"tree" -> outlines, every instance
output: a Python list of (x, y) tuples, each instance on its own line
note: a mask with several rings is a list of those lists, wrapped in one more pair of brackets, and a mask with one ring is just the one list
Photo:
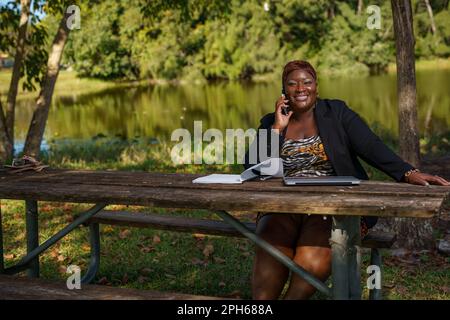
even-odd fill
[(6, 117), (0, 100), (0, 162), (4, 162), (13, 156), (14, 136), (14, 124), (15, 106), (19, 81), (21, 76), (21, 72), (24, 54), (27, 28), (28, 24), (30, 8), (30, 0), (20, 0), (21, 11), (20, 20), (18, 28), (16, 44), (16, 49), (12, 74), (7, 98), (6, 109)]
[[(19, 80), (25, 75), (27, 75), (22, 87), (26, 90), (34, 90), (34, 82), (39, 82), (42, 71), (42, 62), (46, 57), (45, 48), (46, 30), (37, 24), (38, 20), (36, 16), (30, 12), (30, 0), (20, 0), (20, 13), (16, 2), (9, 2), (4, 6), (0, 8), (1, 21), (0, 26), (1, 39), (0, 44), (0, 49), (9, 53), (14, 56), (14, 61), (11, 79), (7, 97), (5, 114), (0, 100), (0, 164), (13, 157), (14, 149), (14, 128), (16, 99), (18, 91)], [(43, 6), (42, 1), (34, 1), (33, 8), (37, 11)]]
[(8, 139), (11, 145), (12, 146), (7, 148), (13, 149), (14, 141), (14, 129), (15, 107), (21, 70), (24, 56), (25, 45), (26, 39), (26, 33), (29, 19), (30, 11), (30, 0), (20, 0), (21, 8), (21, 13), (16, 46), (16, 51), (10, 85), (8, 93), (6, 109), (6, 124)]
[(397, 83), (398, 104), (399, 116), (399, 151), (404, 160), (417, 167), (420, 165), (419, 152), (419, 138), (417, 114), (416, 85), (414, 48), (415, 41), (414, 37), (412, 12), (410, 0), (403, 0), (399, 1), (391, 0), (392, 7), (396, 47)]
[[(66, 45), (70, 31), (68, 27), (68, 19), (73, 14), (69, 11), (63, 10), (63, 15), (60, 21), (58, 30), (53, 40), (47, 64), (47, 69), (36, 104), (36, 108), (34, 112), (26, 138), (24, 150), (24, 154), (30, 155), (35, 157), (39, 156), (40, 147), (44, 133), (49, 110), (56, 82), (60, 69), (60, 64), (65, 45)], [(61, 8), (65, 8), (64, 4)]]
[[(397, 87), (399, 118), (399, 148), (401, 157), (406, 161), (417, 167), (420, 167), (419, 148), (419, 138), (417, 114), (416, 86), (415, 67), (413, 21), (411, 4), (410, 0), (391, 0), (396, 44)], [(384, 221), (391, 230), (395, 231), (398, 239), (397, 244), (402, 247), (415, 248), (429, 248), (434, 245), (432, 234), (433, 229), (430, 222), (417, 219), (405, 219), (398, 218)]]
[(360, 16), (362, 12), (363, 6), (363, 0), (358, 0), (357, 9), (357, 15)]
[(432, 33), (434, 36), (436, 33), (436, 25), (434, 20), (433, 11), (431, 6), (429, 0), (424, 0), (430, 20), (430, 24)]

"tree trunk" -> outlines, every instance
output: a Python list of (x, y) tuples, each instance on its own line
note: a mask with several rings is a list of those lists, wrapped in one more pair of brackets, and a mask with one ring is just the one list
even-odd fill
[[(24, 53), (25, 50), (26, 34), (28, 24), (30, 9), (30, 0), (21, 0), (21, 14), (15, 53), (14, 62), (7, 100), (6, 111), (6, 123), (7, 135), (12, 146), (11, 149), (11, 153), (14, 153), (14, 129), (15, 113), (16, 97), (17, 97), (19, 81), (21, 76), (20, 73), (23, 61)], [(13, 154), (8, 155), (12, 158)]]
[[(411, 4), (410, 0), (391, 0), (396, 47), (397, 81), (397, 87), (399, 118), (399, 148), (401, 157), (406, 161), (417, 167), (419, 166), (419, 141), (417, 113), (416, 88), (415, 68), (414, 47), (415, 43), (413, 31), (413, 20)], [(434, 247), (432, 221), (428, 220), (409, 218), (392, 218), (388, 219), (381, 219), (377, 228), (388, 231), (394, 231), (397, 235), (397, 246), (411, 249), (424, 248), (430, 248)]]
[(0, 101), (0, 165), (5, 164), (10, 157), (11, 157), (12, 151), (13, 148), (8, 136), (6, 124), (6, 121), (3, 109), (1, 102), (1, 98)]
[(335, 5), (334, 0), (331, 0), (328, 7), (327, 11), (327, 15), (328, 19), (333, 20), (335, 17)]
[(358, 0), (357, 11), (357, 15), (360, 16), (362, 12), (363, 4), (363, 0)]
[(436, 33), (436, 27), (433, 14), (432, 8), (430, 4), (429, 0), (424, 0), (425, 3), (427, 8), (428, 13), (430, 20), (432, 34), (435, 35)]
[(414, 166), (419, 166), (420, 161), (419, 156), (419, 141), (417, 112), (416, 89), (415, 64), (414, 49), (415, 42), (413, 30), (413, 20), (410, 0), (391, 0), (393, 15), (393, 19), (396, 47), (397, 81), (398, 106), (399, 114), (399, 146), (400, 154), (404, 160), (410, 163)]
[(65, 45), (67, 41), (70, 31), (67, 26), (67, 19), (72, 14), (66, 13), (60, 22), (57, 33), (53, 41), (48, 60), (46, 73), (36, 105), (27, 135), (24, 150), (24, 154), (36, 157), (39, 157), (40, 146), (42, 141), (52, 97), (60, 68), (60, 63)]

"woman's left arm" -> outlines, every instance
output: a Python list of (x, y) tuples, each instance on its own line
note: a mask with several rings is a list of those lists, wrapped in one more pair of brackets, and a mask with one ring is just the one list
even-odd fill
[(345, 105), (342, 111), (341, 117), (343, 125), (352, 148), (356, 153), (360, 157), (369, 164), (386, 173), (398, 181), (403, 181), (411, 184), (426, 185), (432, 184), (449, 186), (450, 183), (443, 178), (421, 172), (408, 163), (403, 160), (394, 152), (382, 142), (380, 138), (371, 130), (358, 114)]

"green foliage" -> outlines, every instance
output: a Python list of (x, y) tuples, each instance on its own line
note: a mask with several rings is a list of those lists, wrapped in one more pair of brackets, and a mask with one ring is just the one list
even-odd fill
[[(358, 16), (350, 5), (344, 2), (337, 3), (337, 7), (339, 14), (333, 20), (330, 27), (330, 31), (324, 38), (323, 44), (320, 53), (321, 59), (318, 67), (325, 73), (333, 74), (337, 73), (360, 74), (378, 74), (383, 72), (387, 67), (388, 63), (392, 61), (395, 56), (394, 45), (389, 31), (392, 26), (392, 18), (390, 15), (382, 16), (382, 30), (368, 30), (366, 26), (367, 15), (362, 14)], [(390, 13), (389, 3), (387, 2), (381, 8), (382, 13)]]
[[(27, 32), (27, 37), (25, 43), (25, 53), (20, 71), (21, 77), (26, 76), (22, 84), (23, 90), (32, 91), (36, 89), (35, 84), (40, 82), (43, 76), (48, 55), (46, 49), (47, 33), (46, 29), (40, 22), (36, 14), (40, 10), (39, 6), (40, 2), (35, 0), (34, 6), (34, 11), (31, 12), (29, 19), (30, 23)], [(0, 52), (6, 52), (13, 58), (16, 53), (17, 31), (19, 27), (20, 14), (20, 10), (17, 2), (10, 1), (4, 5), (0, 6)]]
[(66, 63), (72, 63), (81, 76), (85, 76), (94, 77), (102, 79), (111, 78), (136, 78), (130, 57), (130, 49), (121, 44), (120, 23), (120, 18), (123, 14), (125, 1), (110, 1), (106, 2), (99, 2), (92, 11), (86, 6), (82, 7), (81, 11), (83, 12), (82, 28), (83, 32), (75, 31), (71, 34), (73, 38), (65, 53)]
[[(365, 10), (370, 3), (365, 2), (361, 14), (357, 13), (357, 1), (293, 0), (273, 1), (247, 0), (215, 1), (199, 0), (129, 0), (111, 1), (81, 1), (82, 29), (73, 31), (66, 49), (63, 61), (64, 65), (73, 67), (81, 76), (105, 79), (152, 79), (183, 80), (189, 82), (203, 82), (216, 79), (251, 79), (278, 76), (285, 62), (294, 59), (310, 60), (322, 74), (377, 74), (385, 72), (388, 64), (395, 61), (395, 50), (391, 6), (388, 0), (375, 1), (381, 8), (382, 19), (380, 30), (370, 30), (365, 26), (369, 15)], [(445, 58), (450, 56), (450, 14), (444, 0), (431, 1), (437, 29), (435, 36), (431, 34), (430, 20), (423, 1), (413, 1), (414, 27), (416, 38), (416, 58)], [(47, 19), (51, 21), (55, 11), (64, 1), (42, 2), (49, 6)]]

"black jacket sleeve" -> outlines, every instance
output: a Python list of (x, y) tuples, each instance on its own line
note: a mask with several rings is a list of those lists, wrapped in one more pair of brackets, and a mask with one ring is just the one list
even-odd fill
[(357, 113), (353, 111), (344, 104), (342, 111), (342, 122), (348, 138), (350, 145), (353, 150), (359, 157), (372, 166), (384, 172), (397, 181), (401, 181), (405, 173), (409, 170), (414, 168), (413, 166), (403, 160), (381, 141), (381, 139), (375, 134), (370, 129)]

